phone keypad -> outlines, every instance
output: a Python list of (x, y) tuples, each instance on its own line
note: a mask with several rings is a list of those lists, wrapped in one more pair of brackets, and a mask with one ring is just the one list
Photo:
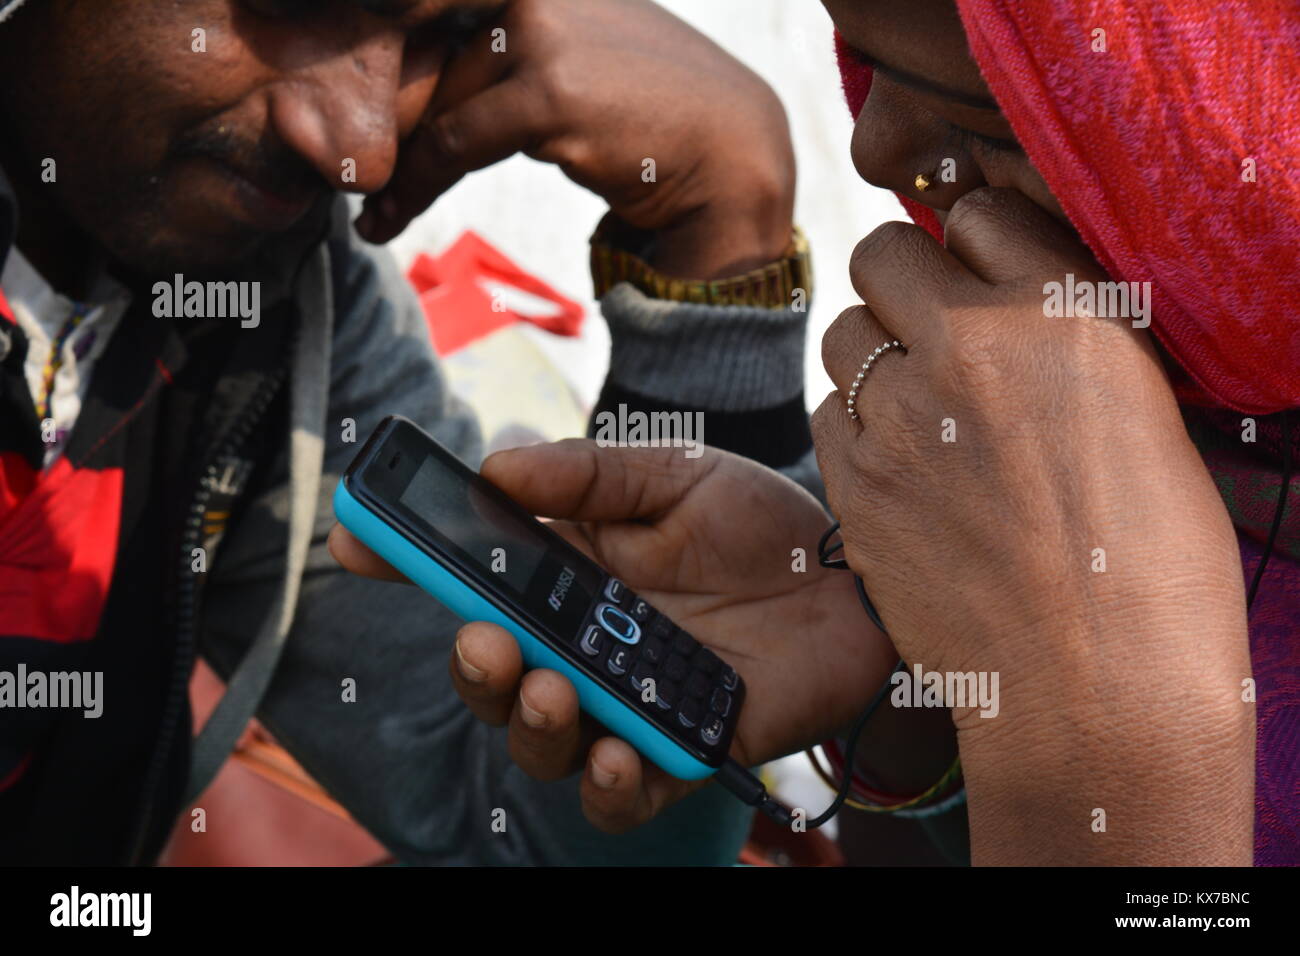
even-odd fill
[(607, 636), (605, 631), (601, 626), (593, 625), (587, 628), (579, 647), (585, 656), (599, 658), (606, 647)]
[(641, 638), (641, 630), (637, 622), (620, 608), (607, 604), (599, 605), (596, 615), (598, 624), (619, 640), (629, 645), (636, 644)]
[(626, 673), (632, 663), (632, 652), (626, 647), (616, 647), (610, 654), (606, 663), (607, 668), (612, 675), (620, 676)]
[(716, 746), (724, 736), (726, 728), (723, 718), (716, 715), (710, 715), (701, 729), (700, 734), (704, 742), (711, 746)]
[(661, 663), (666, 655), (667, 651), (666, 646), (662, 640), (655, 638), (646, 638), (642, 644), (641, 655), (641, 659), (652, 665), (656, 665)]
[(744, 695), (743, 684), (733, 668), (616, 579), (610, 578), (603, 593), (608, 603), (599, 604), (578, 645), (582, 656), (606, 674), (610, 684), (662, 730), (720, 761), (725, 756)]
[(678, 721), (683, 727), (694, 728), (703, 717), (704, 709), (699, 700), (694, 698), (689, 698), (683, 702), (678, 712)]

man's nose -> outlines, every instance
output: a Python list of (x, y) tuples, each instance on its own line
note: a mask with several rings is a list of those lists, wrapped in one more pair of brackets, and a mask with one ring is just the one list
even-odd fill
[(380, 190), (393, 175), (398, 149), (397, 102), (404, 44), (400, 34), (378, 34), (348, 49), (316, 61), (278, 84), (271, 93), (270, 120), (279, 138), (315, 168), (322, 178), (338, 190), (368, 194)]

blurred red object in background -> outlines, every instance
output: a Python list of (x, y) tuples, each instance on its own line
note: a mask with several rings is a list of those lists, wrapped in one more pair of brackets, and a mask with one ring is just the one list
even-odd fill
[[(547, 283), (519, 267), (473, 231), (466, 231), (446, 250), (435, 258), (423, 253), (417, 256), (406, 275), (419, 295), (436, 351), (445, 357), (502, 327), (524, 320), (557, 335), (577, 336), (585, 316), (582, 305), (560, 293)], [(549, 303), (558, 310), (554, 314), (538, 315), (525, 314), (505, 306), (502, 298), (487, 291), (493, 286), (517, 290)]]

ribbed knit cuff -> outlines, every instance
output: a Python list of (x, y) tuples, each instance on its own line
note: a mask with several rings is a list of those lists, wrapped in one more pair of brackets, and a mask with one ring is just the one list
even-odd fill
[(803, 396), (807, 313), (736, 306), (711, 306), (652, 299), (628, 283), (618, 284), (601, 299), (602, 311), (611, 331), (612, 345), (608, 383), (650, 398), (660, 398), (669, 403), (724, 412), (745, 412), (781, 406)]

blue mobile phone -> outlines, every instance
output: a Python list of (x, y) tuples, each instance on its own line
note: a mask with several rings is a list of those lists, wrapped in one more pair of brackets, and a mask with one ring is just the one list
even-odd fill
[(394, 415), (384, 420), (360, 451), (335, 490), (334, 505), (338, 520), (364, 544), (464, 620), (494, 621), (517, 637), (527, 667), (546, 667), (563, 673), (575, 686), (583, 709), (668, 773), (681, 779), (702, 779), (714, 773), (727, 758), (746, 688), (734, 669), (534, 517), (409, 420)]

